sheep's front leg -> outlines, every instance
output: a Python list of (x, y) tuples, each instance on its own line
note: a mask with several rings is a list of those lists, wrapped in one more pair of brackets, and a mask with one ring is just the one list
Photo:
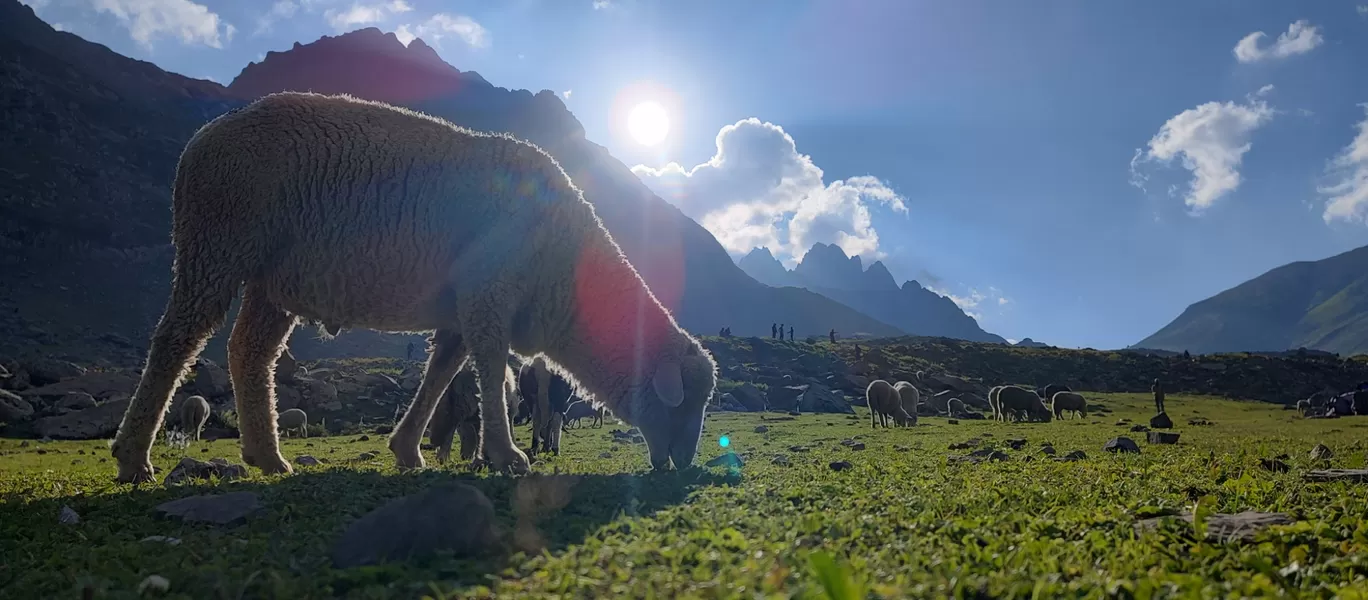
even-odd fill
[(423, 433), (432, 417), (440, 400), (456, 374), (460, 371), (467, 357), (466, 345), (462, 334), (452, 330), (438, 330), (433, 335), (433, 348), (422, 380), (411, 405), (392, 434), (388, 444), (400, 469), (422, 468), (424, 463), (420, 450)]
[(480, 392), (480, 449), (472, 466), (478, 468), (487, 463), (493, 470), (513, 474), (524, 474), (530, 471), (530, 459), (514, 444), (508, 414), (506, 393), (507, 359), (510, 350), (506, 322), (497, 307), (506, 303), (490, 297), (486, 302), (477, 303), (462, 321), (470, 351), (470, 357), (477, 375)]

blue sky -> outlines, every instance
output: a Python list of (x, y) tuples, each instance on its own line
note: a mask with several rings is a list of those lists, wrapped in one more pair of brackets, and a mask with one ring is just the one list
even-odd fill
[[(1361, 133), (1368, 101), (1368, 0), (1293, 2), (1262, 0), (1103, 2), (1083, 0), (1024, 2), (882, 0), (812, 2), (780, 0), (666, 2), (662, 0), (24, 0), (50, 23), (172, 71), (225, 83), (264, 52), (366, 26), (422, 37), (458, 69), (478, 71), (497, 86), (560, 91), (592, 140), (606, 146), (662, 195), (715, 232), (738, 256), (761, 239), (789, 264), (816, 240), (883, 259), (898, 280), (914, 279), (954, 297), (992, 333), (1074, 347), (1116, 348), (1137, 342), (1175, 317), (1188, 305), (1291, 260), (1316, 260), (1368, 243), (1368, 132)], [(672, 127), (664, 144), (646, 148), (626, 132), (626, 109), (645, 99), (665, 105)]]

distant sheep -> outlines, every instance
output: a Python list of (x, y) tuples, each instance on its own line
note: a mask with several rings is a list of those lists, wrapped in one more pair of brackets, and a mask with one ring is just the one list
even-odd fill
[(907, 425), (911, 418), (903, 408), (901, 397), (893, 385), (882, 379), (876, 379), (867, 386), (866, 393), (867, 403), (871, 411), (871, 427), (877, 427), (881, 424), (885, 427), (889, 427), (889, 419), (899, 426)]
[(602, 425), (601, 408), (595, 408), (589, 402), (582, 400), (571, 402), (566, 409), (564, 416), (565, 427), (584, 426), (582, 420), (589, 419), (591, 424), (597, 423), (600, 427)]
[(949, 416), (958, 418), (966, 413), (966, 408), (964, 402), (959, 398), (951, 398), (947, 403), (947, 412)]
[(988, 395), (988, 401), (993, 419), (1000, 421), (1004, 420), (1004, 416), (1001, 410), (999, 396), (999, 392), (1005, 386), (996, 386), (991, 388)]
[[(436, 457), (440, 463), (446, 463), (449, 459), (453, 443), (453, 437), (459, 436), (461, 444), (460, 453), (461, 460), (473, 460), (479, 444), (480, 420), (480, 392), (475, 373), (467, 367), (459, 372), (448, 386), (435, 412), (429, 428), (429, 441), (436, 449)], [(516, 392), (513, 388), (515, 382), (511, 368), (506, 365), (505, 393), (512, 398)], [(509, 412), (513, 414), (512, 405)]]
[(308, 420), (305, 411), (297, 408), (293, 408), (282, 412), (278, 415), (277, 424), (281, 431), (288, 432), (293, 431), (307, 438), (307, 432)]
[(1032, 390), (1015, 386), (1003, 386), (998, 393), (998, 398), (1001, 412), (1007, 420), (1049, 420), (1051, 413), (1044, 405), (1040, 397)]
[(210, 407), (206, 399), (199, 395), (191, 395), (182, 402), (178, 412), (178, 418), (180, 429), (196, 441), (200, 441), (202, 430), (210, 413)]
[(1087, 403), (1084, 397), (1077, 393), (1070, 391), (1061, 391), (1055, 393), (1051, 399), (1051, 408), (1055, 419), (1063, 419), (1063, 413), (1068, 412), (1074, 412), (1081, 418), (1087, 418)]
[(534, 145), (506, 135), (475, 132), (417, 112), (345, 96), (287, 92), (268, 95), (218, 117), (195, 132), (179, 159), (172, 191), (173, 282), (166, 309), (155, 330), (140, 381), (111, 446), (121, 482), (153, 480), (150, 450), (171, 396), (241, 290), (242, 303), (227, 346), (238, 406), (243, 461), (269, 474), (293, 471), (279, 451), (271, 377), (275, 362), (298, 319), (319, 323), (330, 333), (355, 326), (383, 331), (433, 331), (430, 356), (415, 398), (388, 443), (400, 469), (424, 466), (419, 444), (442, 394), (468, 356), (482, 388), (481, 421), (481, 442), (495, 471), (526, 473), (529, 458), (513, 444), (503, 391), (506, 356), (546, 356), (560, 375), (572, 377), (582, 397), (607, 405), (618, 418), (640, 429), (655, 469), (690, 467), (696, 455), (706, 405), (716, 389), (716, 362), (653, 295), (556, 159)]
[(561, 375), (553, 373), (544, 358), (538, 357), (522, 365), (518, 373), (519, 393), (523, 400), (531, 405), (532, 424), (533, 430), (530, 452), (536, 454), (539, 450), (559, 455), (561, 434), (564, 428), (565, 414), (575, 395), (573, 385)]
[(1296, 402), (1296, 409), (1300, 416), (1304, 418), (1308, 416), (1311, 411), (1312, 407), (1311, 401), (1307, 399), (1303, 399)]
[(910, 426), (917, 424), (918, 416), (918, 410), (920, 403), (920, 390), (910, 383), (905, 381), (900, 381), (894, 384), (894, 389), (898, 392), (901, 405), (904, 411), (908, 416), (907, 424)]
[(1036, 391), (1039, 396), (1044, 400), (1048, 401), (1052, 399), (1055, 394), (1061, 391), (1072, 391), (1071, 388), (1066, 385), (1060, 384), (1048, 384), (1042, 388), (1038, 388)]

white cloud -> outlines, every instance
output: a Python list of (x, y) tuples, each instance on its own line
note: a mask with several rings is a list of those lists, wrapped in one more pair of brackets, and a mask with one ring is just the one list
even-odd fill
[(1019, 340), (1012, 338), (1004, 338), (1008, 343), (1013, 345), (1018, 344)]
[[(1324, 220), (1328, 223), (1334, 219), (1368, 222), (1368, 114), (1364, 119), (1355, 125), (1357, 133), (1353, 140), (1329, 163), (1330, 171), (1339, 180), (1334, 184), (1318, 187), (1319, 192), (1329, 196), (1323, 215)], [(1368, 104), (1361, 105), (1368, 111)]]
[(926, 289), (951, 300), (967, 315), (977, 320), (981, 320), (983, 316), (982, 309), (995, 305), (1001, 307), (1011, 303), (1010, 299), (1002, 295), (1001, 289), (989, 285), (987, 293), (971, 287), (964, 295), (954, 294), (944, 288), (928, 286)]
[(252, 35), (257, 35), (268, 33), (276, 22), (285, 19), (292, 18), (299, 8), (299, 4), (293, 0), (277, 0), (266, 13), (258, 18), (257, 26)]
[(215, 48), (222, 48), (223, 41), (230, 41), (235, 31), (235, 26), (222, 22), (219, 16), (204, 6), (188, 0), (92, 0), (96, 11), (109, 13), (129, 29), (131, 38), (150, 51), (153, 38), (168, 36), (179, 38), (184, 44), (200, 43)]
[(467, 45), (474, 48), (484, 48), (490, 45), (490, 35), (487, 29), (470, 17), (463, 15), (456, 15), (444, 13), (437, 13), (418, 25), (403, 24), (396, 28), (395, 33), (406, 45), (415, 38), (421, 38), (426, 42), (440, 48), (442, 39), (451, 35), (458, 37)]
[(879, 236), (872, 223), (871, 206), (883, 205), (896, 212), (907, 213), (904, 198), (874, 176), (860, 176), (825, 183), (823, 171), (808, 156), (798, 153), (794, 140), (780, 126), (751, 117), (723, 127), (715, 137), (716, 153), (708, 161), (687, 169), (674, 162), (657, 169), (640, 164), (632, 169), (649, 187), (709, 230), (728, 251), (740, 255), (758, 246), (766, 246), (783, 262), (791, 267), (816, 242), (836, 244), (848, 254), (879, 259)]
[(573, 93), (573, 90), (566, 90), (562, 92), (561, 91), (561, 95), (564, 100), (569, 100)]
[(1167, 164), (1181, 155), (1183, 167), (1194, 174), (1184, 198), (1185, 204), (1199, 212), (1209, 207), (1222, 197), (1237, 189), (1241, 181), (1239, 170), (1243, 156), (1252, 146), (1250, 139), (1253, 132), (1270, 121), (1275, 113), (1264, 101), (1251, 98), (1248, 104), (1209, 102), (1184, 111), (1169, 119), (1149, 142), (1147, 151), (1138, 148), (1131, 162), (1131, 183), (1143, 190), (1150, 176), (1141, 172), (1140, 167), (1144, 162), (1155, 161)]
[(600, 10), (608, 8), (612, 6), (611, 0), (593, 0), (592, 4), (593, 10)]
[(412, 11), (412, 6), (405, 0), (389, 0), (370, 4), (354, 3), (347, 9), (341, 12), (331, 9), (324, 12), (324, 17), (332, 27), (338, 31), (346, 30), (355, 26), (382, 22), (388, 19), (391, 15)]
[[(45, 7), (50, 4), (50, 0), (19, 0), (20, 4), (26, 5), (28, 6), (36, 11)], [(595, 3), (597, 9), (597, 0)]]
[(1324, 39), (1320, 34), (1317, 27), (1312, 25), (1306, 20), (1297, 20), (1290, 25), (1287, 32), (1281, 34), (1271, 45), (1261, 46), (1259, 41), (1268, 36), (1262, 31), (1254, 32), (1241, 39), (1232, 51), (1240, 63), (1250, 63), (1274, 58), (1278, 59), (1309, 52), (1323, 43)]
[(1361, 16), (1368, 17), (1368, 5), (1357, 5), (1356, 9), (1357, 13)]
[(50, 24), (55, 31), (63, 32), (69, 30), (68, 26), (59, 22), (55, 22)]

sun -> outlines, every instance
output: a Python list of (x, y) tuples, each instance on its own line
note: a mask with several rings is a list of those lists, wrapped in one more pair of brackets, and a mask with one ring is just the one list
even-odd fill
[(670, 120), (665, 108), (656, 102), (648, 101), (636, 104), (629, 113), (627, 119), (627, 125), (628, 131), (634, 140), (645, 146), (654, 146), (662, 142), (667, 137), (670, 127)]

